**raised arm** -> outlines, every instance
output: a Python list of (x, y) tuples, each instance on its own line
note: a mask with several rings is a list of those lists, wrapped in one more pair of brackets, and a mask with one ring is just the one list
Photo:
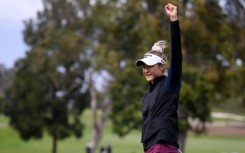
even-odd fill
[(165, 10), (168, 15), (169, 15), (170, 19), (170, 21), (177, 21), (178, 20), (177, 15), (177, 7), (172, 4), (168, 3), (169, 4), (165, 5)]
[(167, 4), (165, 7), (165, 10), (168, 15), (169, 15), (170, 19), (170, 62), (168, 76), (166, 79), (165, 85), (163, 86), (169, 90), (174, 92), (179, 90), (181, 85), (182, 64), (182, 60), (181, 43), (180, 31), (179, 22), (177, 16), (177, 7), (171, 4)]

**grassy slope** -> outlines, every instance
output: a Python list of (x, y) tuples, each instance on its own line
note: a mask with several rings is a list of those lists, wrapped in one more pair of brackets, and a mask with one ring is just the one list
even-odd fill
[(228, 137), (202, 136), (193, 136), (193, 135), (188, 138), (187, 143), (186, 149), (186, 153), (245, 153), (245, 146), (244, 148), (245, 141), (245, 137)]
[[(17, 132), (13, 129), (7, 126), (7, 119), (0, 115), (0, 152), (3, 153), (51, 153), (51, 138), (48, 136), (46, 134), (42, 140), (33, 140), (26, 142), (22, 141), (19, 137)], [(218, 137), (198, 136), (190, 135), (187, 140), (186, 153), (240, 153), (245, 153), (245, 146), (244, 148), (245, 141), (245, 137)], [(140, 132), (133, 132), (129, 135), (121, 139), (111, 132), (111, 125), (110, 123), (106, 126), (103, 140), (101, 141), (101, 145), (105, 146), (112, 143), (112, 149), (113, 153), (142, 153), (142, 147), (140, 143)], [(86, 125), (86, 128), (84, 132), (84, 137), (81, 139), (77, 139), (73, 137), (58, 142), (58, 153), (85, 153), (85, 144), (89, 141), (91, 133), (91, 122), (89, 112), (86, 112), (83, 117), (83, 119)]]

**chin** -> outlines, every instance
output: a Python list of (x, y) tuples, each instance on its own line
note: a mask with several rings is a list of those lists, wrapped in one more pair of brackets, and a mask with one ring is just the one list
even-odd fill
[(146, 78), (146, 80), (149, 82), (154, 80), (151, 78)]

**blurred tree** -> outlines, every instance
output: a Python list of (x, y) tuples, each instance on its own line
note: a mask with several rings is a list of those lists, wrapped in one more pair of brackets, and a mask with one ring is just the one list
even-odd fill
[[(201, 0), (174, 1), (178, 5), (179, 13), (179, 18), (181, 21), (183, 52), (184, 56), (183, 85), (181, 92), (179, 113), (180, 119), (180, 149), (184, 151), (184, 147), (187, 131), (191, 127), (187, 119), (191, 117), (199, 120), (201, 124), (193, 129), (199, 133), (205, 130), (204, 123), (210, 119), (211, 106), (217, 101), (221, 102), (230, 98), (238, 96), (241, 102), (244, 94), (241, 95), (237, 90), (244, 91), (244, 83), (241, 79), (244, 73), (244, 66), (237, 64), (237, 61), (243, 62), (244, 58), (238, 58), (244, 53), (240, 52), (244, 49), (244, 34), (244, 28), (239, 25), (239, 22), (231, 22), (223, 13), (218, 1), (212, 0), (201, 1)], [(114, 80), (111, 84), (110, 89), (111, 97), (113, 102), (111, 115), (114, 131), (122, 137), (134, 129), (139, 129), (141, 120), (140, 112), (141, 108), (141, 98), (145, 89), (145, 81), (141, 78), (138, 70), (133, 70), (135, 60), (141, 57), (144, 52), (156, 41), (160, 39), (165, 39), (169, 42), (168, 26), (169, 22), (167, 18), (163, 17), (163, 5), (157, 1), (141, 1), (133, 0), (122, 5), (120, 15), (118, 15), (118, 25), (114, 34), (116, 34), (114, 40), (125, 45), (118, 49), (121, 57), (116, 68), (111, 72)], [(232, 102), (239, 104), (237, 100)], [(127, 49), (123, 50), (126, 44)], [(231, 91), (235, 89), (235, 92)]]
[(219, 107), (228, 111), (244, 112), (245, 106), (245, 88), (244, 81), (245, 71), (244, 73), (245, 65), (244, 66), (245, 55), (244, 51), (245, 47), (244, 43), (245, 41), (245, 0), (238, 0), (230, 1), (226, 0), (228, 1), (224, 1), (223, 13), (228, 20), (228, 26), (223, 26), (221, 33), (220, 41), (223, 45), (222, 44), (221, 52), (219, 53), (217, 58), (219, 62), (218, 67), (222, 75), (217, 83), (216, 87), (219, 86), (221, 90), (218, 90), (218, 94), (215, 96), (218, 97), (219, 103)]
[(239, 26), (245, 27), (245, 1), (243, 0), (232, 0), (234, 1), (225, 0), (224, 2), (223, 0), (224, 6), (224, 10), (223, 8), (224, 13), (231, 22), (236, 22), (234, 23), (241, 25)]
[[(110, 0), (105, 1), (99, 0), (94, 1), (84, 0), (44, 0), (44, 11), (38, 13), (38, 21), (30, 20), (25, 23), (25, 42), (31, 47), (25, 58), (20, 60), (16, 63), (16, 75), (8, 93), (9, 101), (6, 112), (11, 118), (11, 125), (20, 131), (22, 137), (26, 139), (33, 137), (41, 137), (43, 129), (47, 129), (54, 139), (54, 153), (57, 139), (64, 138), (75, 132), (78, 137), (82, 129), (82, 125), (78, 117), (89, 101), (93, 116), (93, 127), (91, 140), (88, 144), (90, 151), (94, 153), (98, 144), (101, 139), (104, 125), (111, 105), (110, 117), (113, 123), (113, 129), (118, 135), (123, 136), (135, 129), (141, 129), (141, 98), (144, 93), (146, 85), (141, 69), (135, 68), (135, 60), (141, 57), (156, 40), (163, 39), (169, 41), (169, 19), (164, 13), (164, 5), (168, 2), (178, 5), (180, 24), (182, 32), (182, 43), (184, 59), (183, 72), (183, 83), (181, 93), (179, 109), (180, 122), (180, 139), (181, 151), (184, 147), (187, 131), (190, 126), (188, 118), (196, 118), (200, 120), (201, 126), (196, 127), (196, 132), (202, 132), (205, 128), (203, 123), (208, 121), (212, 105), (217, 102), (222, 103), (231, 99), (236, 104), (244, 102), (244, 63), (244, 28), (240, 22), (235, 22), (233, 14), (220, 7), (218, 0), (201, 0), (167, 1), (163, 2), (147, 0), (143, 1), (137, 0), (124, 1)], [(97, 107), (102, 107), (102, 114), (99, 120)], [(244, 5), (231, 5), (238, 7), (243, 6), (239, 9), (244, 11)], [(106, 85), (99, 91), (97, 86)], [(69, 113), (72, 117), (68, 118)]]
[(5, 102), (5, 92), (6, 90), (9, 86), (12, 80), (14, 73), (13, 75), (13, 71), (12, 69), (8, 69), (2, 64), (0, 64), (0, 114), (3, 113), (4, 106)]
[(63, 0), (62, 3), (55, 0), (45, 0), (43, 13), (39, 11), (37, 21), (31, 20), (25, 22), (24, 38), (26, 43), (30, 46), (30, 50), (27, 52), (26, 57), (16, 62), (15, 67), (16, 72), (11, 86), (7, 93), (8, 101), (5, 112), (10, 118), (10, 125), (16, 129), (24, 140), (28, 140), (31, 138), (41, 138), (46, 129), (53, 139), (53, 153), (57, 153), (57, 143), (58, 139), (63, 139), (71, 135), (81, 138), (83, 125), (80, 119), (80, 115), (88, 104), (88, 89), (85, 82), (85, 71), (88, 65), (86, 40), (84, 34), (87, 30), (75, 9), (69, 2)]

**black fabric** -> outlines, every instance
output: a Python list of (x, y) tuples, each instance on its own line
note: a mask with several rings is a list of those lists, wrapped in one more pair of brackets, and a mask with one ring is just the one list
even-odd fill
[[(178, 92), (170, 92), (162, 87), (165, 79), (162, 76), (162, 80), (156, 84), (150, 86), (155, 86), (153, 87), (149, 87), (147, 93), (143, 99), (143, 117), (144, 123), (143, 121), (142, 136), (142, 141), (145, 149), (146, 149), (153, 145), (157, 143), (158, 141), (163, 140), (172, 145), (178, 148), (178, 142), (177, 144), (178, 134), (178, 128), (177, 130), (178, 124), (177, 106), (178, 98)], [(149, 92), (149, 88), (153, 88), (152, 92)]]
[(178, 21), (170, 22), (170, 26), (171, 44), (170, 65), (169, 72), (167, 77), (163, 76), (159, 77), (154, 80), (154, 84), (149, 84), (146, 92), (142, 99), (143, 103), (142, 110), (142, 115), (143, 121), (141, 143), (142, 141), (145, 151), (153, 145), (159, 142), (165, 142), (177, 148), (179, 147), (178, 142), (178, 115), (177, 113), (179, 97), (179, 92), (181, 85), (182, 61), (181, 47), (180, 40), (180, 30)]

